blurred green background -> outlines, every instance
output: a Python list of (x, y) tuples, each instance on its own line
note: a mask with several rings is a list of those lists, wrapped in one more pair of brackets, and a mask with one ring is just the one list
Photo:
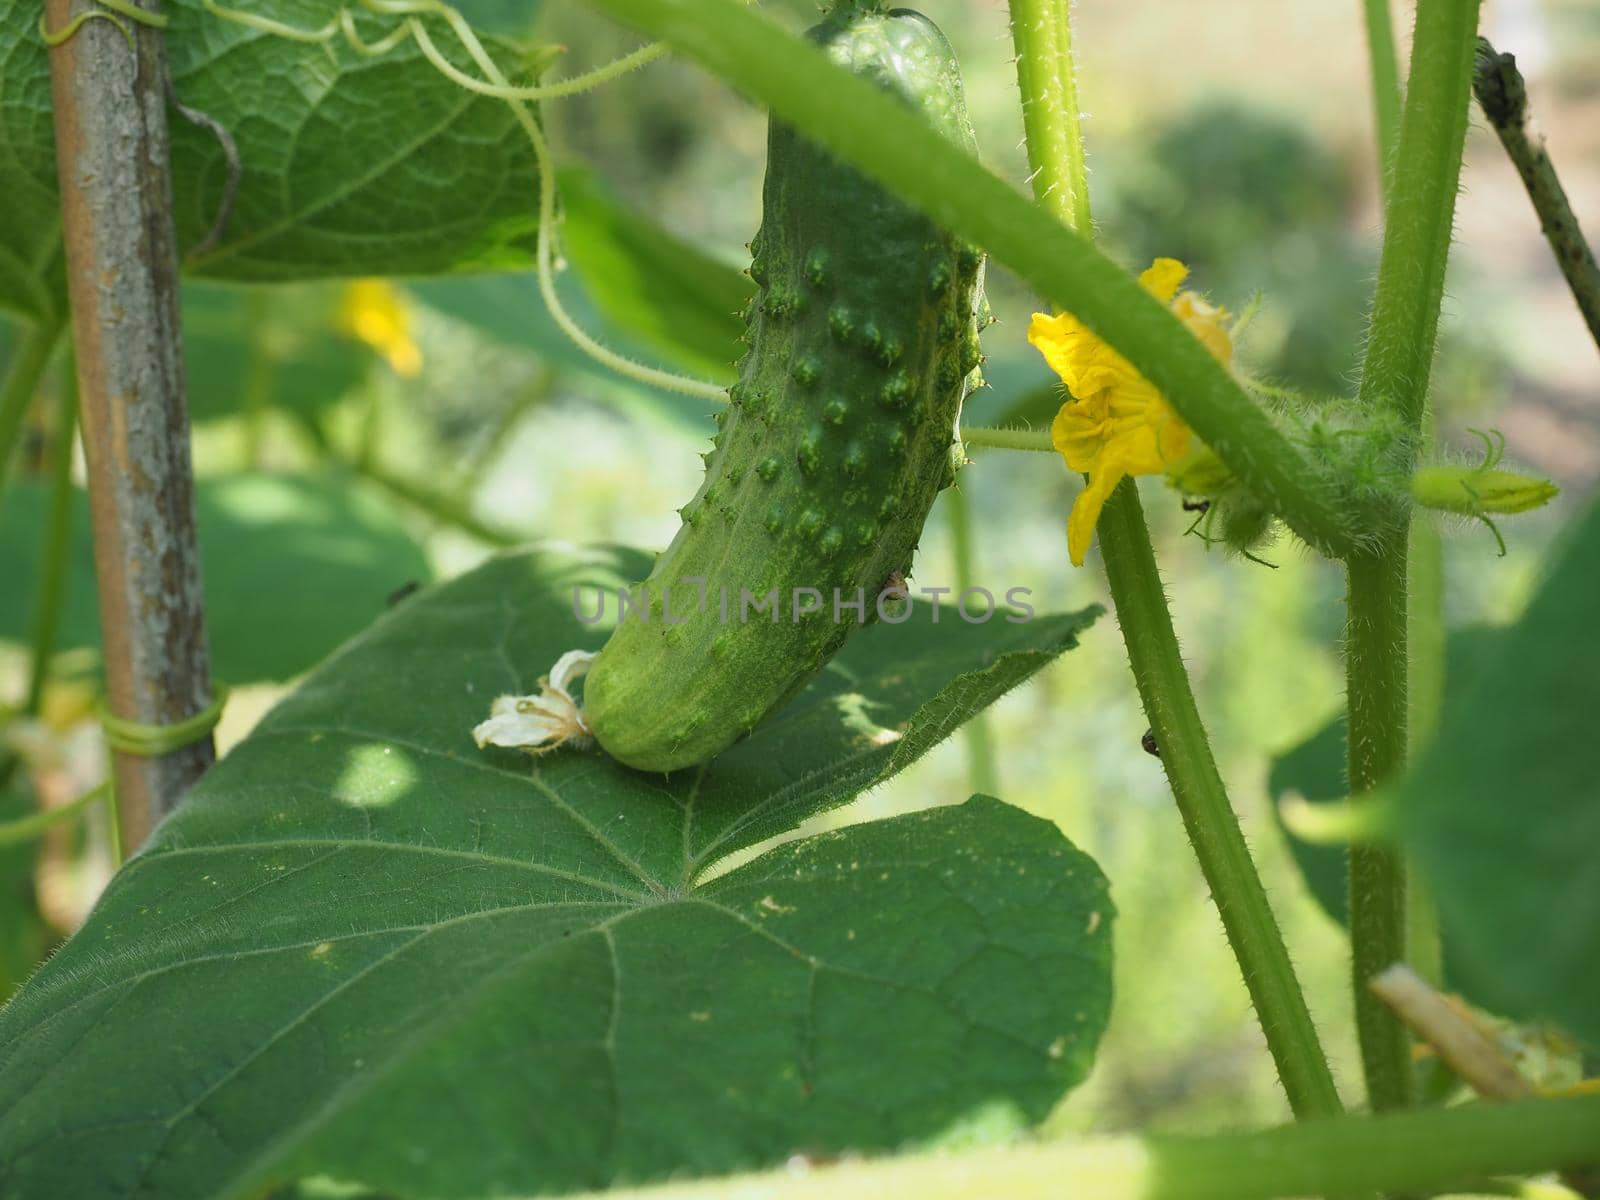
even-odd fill
[[(217, 671), (239, 685), (219, 733), (225, 749), (326, 649), (380, 613), (395, 588), (457, 573), (502, 546), (539, 538), (664, 546), (698, 480), (712, 426), (704, 403), (659, 395), (604, 375), (556, 333), (527, 278), (499, 277), (351, 290), (341, 283), (268, 290), (189, 289), (184, 312)], [(1097, 224), (1106, 247), (1135, 271), (1161, 253), (1190, 263), (1193, 285), (1238, 312), (1259, 292), (1263, 305), (1240, 350), (1240, 367), (1271, 382), (1329, 395), (1352, 388), (1377, 251), (1377, 186), (1359, 4), (1078, 0), (1074, 7)], [(1003, 799), (1055, 820), (1110, 876), (1119, 910), (1116, 1008), (1094, 1075), (1053, 1118), (1059, 1130), (1204, 1129), (1280, 1119), (1288, 1114), (1243, 988), (1156, 762), (1139, 747), (1145, 728), (1111, 617), (1078, 650), (991, 713)], [(652, 227), (657, 222), (713, 260), (739, 267), (758, 215), (765, 117), (694, 67), (666, 62), (545, 110), (567, 176), (566, 295), (585, 323), (644, 358), (715, 372), (719, 305), (738, 307), (719, 273)], [(1476, 119), (1469, 138), (1435, 388), (1442, 457), (1471, 461), (1474, 426), (1502, 430), (1513, 462), (1556, 479), (1565, 491), (1552, 508), (1506, 522), (1508, 557), (1480, 527), (1447, 526), (1447, 617), (1455, 627), (1515, 614), (1560, 523), (1593, 492), (1600, 469), (1600, 365), (1501, 149)], [(1340, 575), (1286, 541), (1265, 551), (1271, 569), (1206, 552), (1174, 494), (1147, 480), (1144, 491), (1181, 637), (1215, 746), (1348, 1097), (1357, 1071), (1340, 932), (1309, 898), (1272, 819), (1264, 782), (1272, 756), (1310, 735), (1341, 707)], [(1054, 455), (988, 452), (959, 478), (977, 530), (977, 581), (996, 593), (1027, 586), (1041, 611), (1109, 602), (1095, 556), (1081, 571), (1067, 564), (1064, 523), (1077, 483)], [(1588, 0), (1490, 0), (1484, 28), (1527, 72), (1535, 115), (1591, 237), (1600, 232), (1600, 9)], [(106, 876), (93, 829), (1, 861), (5, 990), (76, 920)], [(13, 490), (0, 500), (0, 700), (22, 700), (58, 377), (36, 403)], [(925, 0), (960, 52), (985, 159), (1018, 182), (1026, 174), (1005, 10), (997, 0)], [(96, 750), (83, 722), (94, 661), (80, 649), (59, 659), (45, 726), (13, 732), (47, 768), (12, 788), (66, 796), (95, 772)], [(991, 267), (988, 390), (969, 402), (968, 421), (986, 424), (1050, 380), (1022, 337), (1036, 299)], [(848, 823), (967, 797), (967, 752), (960, 737), (828, 822)], [(566, 46), (574, 70), (629, 48), (636, 39), (570, 4), (546, 6), (534, 32)], [(92, 570), (79, 516), (63, 650), (93, 644)], [(914, 585), (955, 582), (946, 500), (925, 534)], [(713, 319), (686, 327), (660, 315), (709, 304)], [(799, 23), (814, 5), (769, 4)], [(16, 334), (0, 325), (0, 359)]]

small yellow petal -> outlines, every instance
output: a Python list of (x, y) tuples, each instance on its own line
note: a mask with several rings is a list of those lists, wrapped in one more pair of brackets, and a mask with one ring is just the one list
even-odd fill
[(1139, 282), (1154, 296), (1164, 302), (1170, 302), (1189, 272), (1185, 264), (1175, 259), (1162, 257), (1156, 259), (1139, 277)]
[(1088, 400), (1072, 401), (1062, 405), (1052, 423), (1052, 443), (1071, 469), (1082, 472), (1091, 471), (1105, 444), (1106, 400), (1104, 396), (1097, 396)]
[(1073, 316), (1064, 313), (1054, 316), (1036, 312), (1032, 318), (1028, 334), (1029, 341), (1044, 357), (1048, 366), (1072, 389), (1079, 376), (1079, 365), (1089, 347), (1085, 340), (1089, 333)]
[(1172, 310), (1219, 361), (1226, 363), (1231, 360), (1232, 344), (1227, 325), (1229, 314), (1225, 308), (1212, 305), (1195, 292), (1186, 291), (1179, 294), (1171, 304)]
[(1125, 475), (1119, 471), (1102, 469), (1091, 476), (1087, 486), (1075, 499), (1068, 521), (1068, 546), (1070, 559), (1075, 566), (1082, 566), (1104, 504)]

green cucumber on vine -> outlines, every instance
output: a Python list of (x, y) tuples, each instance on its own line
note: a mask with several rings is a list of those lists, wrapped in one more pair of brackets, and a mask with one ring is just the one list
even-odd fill
[[(978, 381), (982, 255), (776, 118), (771, 122), (761, 228), (752, 243), (751, 275), (760, 289), (746, 312), (748, 353), (722, 413), (702, 486), (682, 512), (682, 527), (645, 582), (640, 609), (624, 616), (590, 668), (584, 694), (584, 721), (603, 749), (626, 765), (661, 773), (705, 762), (749, 732), (828, 661), (855, 627), (878, 614), (882, 597), (900, 587), (935, 497), (961, 462), (956, 428), (964, 396)], [(964, 151), (976, 152), (959, 70), (948, 41), (934, 23), (918, 12), (844, 0), (808, 36), (835, 61), (904, 100)]]

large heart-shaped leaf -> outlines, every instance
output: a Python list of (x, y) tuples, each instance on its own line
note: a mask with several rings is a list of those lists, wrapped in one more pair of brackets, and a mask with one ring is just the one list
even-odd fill
[[(377, 59), (358, 54), (340, 38), (320, 45), (280, 37), (208, 12), (199, 0), (174, 0), (163, 9), (171, 21), (163, 34), (178, 100), (228, 128), (238, 148), (240, 188), (218, 245), (192, 256), (219, 215), (228, 174), (225, 152), (215, 134), (172, 115), (172, 175), (179, 246), (189, 269), (218, 279), (277, 280), (341, 275), (421, 273), (527, 265), (537, 222), (537, 172), (528, 140), (503, 102), (466, 91), (433, 68), (409, 40)], [(38, 26), (39, 5), (28, 0), (0, 0), (0, 184), (6, 197), (6, 220), (0, 223), (0, 304), (36, 318), (60, 310), (64, 294), (49, 70)], [(300, 29), (323, 28), (341, 7), (326, 0), (241, 0), (237, 7)], [(537, 65), (504, 41), (491, 43), (508, 70), (524, 76)], [(395, 20), (362, 13), (356, 25), (370, 42), (382, 37)], [(435, 41), (448, 48), (449, 31), (435, 23)], [(446, 50), (470, 70), (464, 55)]]
[[(198, 482), (196, 492), (208, 639), (215, 674), (229, 684), (289, 679), (307, 670), (381, 611), (388, 596), (406, 584), (426, 581), (431, 575), (424, 553), (373, 491), (349, 479), (264, 473), (242, 473)], [(7, 490), (0, 507), (0, 557), (19, 584), (0, 588), (0, 638), (25, 643), (32, 632), (36, 600), (32, 583), (39, 578), (42, 532), (49, 500), (45, 485), (24, 481)], [(68, 572), (57, 645), (61, 649), (99, 645), (98, 609), (87, 497), (80, 490), (74, 494)]]
[(628, 551), (551, 549), (501, 559), (401, 605), (322, 668), (209, 774), (114, 881), (87, 925), (0, 1015), (0, 1193), (16, 1200), (73, 1195), (254, 1196), (276, 1182), (317, 1175), (411, 1197), (535, 1194), (766, 1163), (793, 1153), (885, 1148), (1038, 1120), (1086, 1071), (1109, 1009), (1110, 907), (1103, 877), (1054, 827), (989, 798), (786, 843), (708, 882), (713, 865), (897, 772), (986, 704), (1066, 650), (1094, 613), (977, 626), (922, 605), (905, 624), (865, 628), (788, 708), (709, 766), (667, 777), (630, 772), (595, 751), (562, 750), (541, 759), (475, 749), (469, 731), (497, 692), (526, 690), (562, 651), (604, 639), (572, 615), (575, 585), (621, 585), (644, 574), (648, 560)]

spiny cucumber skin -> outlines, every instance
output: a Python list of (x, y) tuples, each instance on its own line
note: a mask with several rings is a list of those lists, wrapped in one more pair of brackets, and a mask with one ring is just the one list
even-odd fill
[[(752, 244), (756, 295), (746, 315), (748, 352), (720, 423), (701, 489), (682, 511), (683, 525), (646, 580), (651, 617), (622, 621), (592, 666), (584, 686), (585, 718), (601, 747), (625, 765), (662, 773), (705, 762), (744, 736), (824, 665), (856, 626), (852, 610), (833, 620), (834, 588), (848, 602), (863, 588), (869, 621), (878, 595), (894, 572), (908, 573), (915, 545), (938, 490), (953, 478), (956, 427), (963, 397), (977, 379), (982, 257), (853, 169), (775, 120), (770, 129), (762, 227)], [(956, 143), (975, 153), (957, 65), (947, 42), (932, 21), (908, 10), (863, 14), (846, 5), (810, 33), (833, 59), (902, 96)], [(763, 612), (740, 622), (740, 589), (762, 598), (776, 587), (782, 609), (776, 624)], [(793, 594), (812, 587), (824, 596), (821, 611), (793, 621)], [(669, 596), (672, 615), (684, 623), (665, 624), (662, 599)], [(728, 620), (723, 622), (718, 595), (728, 595)]]

